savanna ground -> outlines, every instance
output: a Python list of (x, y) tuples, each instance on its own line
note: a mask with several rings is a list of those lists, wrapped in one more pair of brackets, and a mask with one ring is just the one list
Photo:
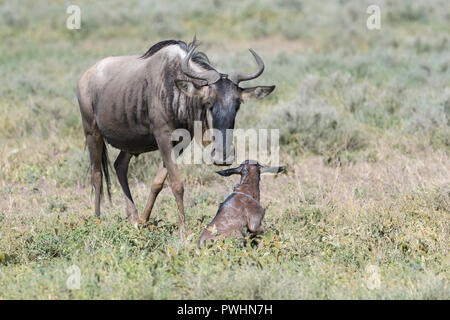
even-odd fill
[[(373, 299), (449, 299), (450, 117), (450, 8), (447, 1), (278, 1), (132, 1), (0, 1), (0, 263), (0, 299), (134, 298), (141, 299), (309, 299), (352, 298)], [(124, 219), (124, 198), (114, 175), (111, 204), (105, 200), (101, 224), (94, 217), (88, 157), (74, 90), (81, 73), (104, 56), (143, 53), (149, 46), (162, 39), (191, 40), (195, 31), (214, 65), (224, 72), (237, 69), (250, 70), (255, 67), (247, 48), (254, 48), (266, 62), (265, 74), (248, 84), (277, 84), (277, 90), (263, 101), (243, 104), (237, 118), (236, 128), (280, 128), (280, 162), (289, 166), (287, 175), (262, 177), (262, 203), (266, 210), (265, 225), (269, 231), (255, 244), (242, 247), (235, 241), (223, 241), (208, 249), (196, 250), (195, 241), (239, 178), (222, 178), (213, 172), (218, 169), (207, 165), (181, 166), (185, 184), (185, 202), (187, 221), (193, 241), (183, 244), (178, 237), (175, 201), (167, 185), (159, 196), (148, 228), (135, 229)], [(132, 160), (129, 176), (133, 195), (139, 210), (143, 209), (160, 156), (155, 152)], [(68, 4), (80, 5), (82, 16), (81, 30), (69, 30), (65, 27)], [(381, 30), (370, 31), (366, 28), (367, 6), (374, 3), (381, 7)], [(66, 269), (75, 264), (81, 271), (81, 289), (68, 290)], [(111, 160), (118, 152), (110, 148)]]

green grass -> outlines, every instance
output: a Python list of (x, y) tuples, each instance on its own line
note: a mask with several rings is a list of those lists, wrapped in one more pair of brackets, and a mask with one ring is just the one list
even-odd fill
[[(0, 265), (0, 299), (133, 299), (450, 299), (449, 286), (450, 140), (449, 34), (450, 12), (445, 1), (421, 1), (410, 4), (394, 1), (381, 2), (381, 31), (370, 31), (365, 28), (366, 8), (374, 1), (346, 1), (319, 3), (312, 1), (233, 1), (225, 5), (218, 1), (140, 1), (76, 2), (82, 10), (82, 30), (74, 31), (65, 29), (66, 1), (23, 1), (19, 3), (0, 0)], [(269, 232), (245, 247), (235, 240), (223, 241), (208, 249), (198, 250), (195, 242), (237, 180), (216, 175), (212, 166), (180, 166), (185, 182), (186, 221), (191, 231), (190, 241), (182, 243), (178, 237), (176, 203), (167, 185), (155, 204), (150, 227), (135, 230), (124, 218), (125, 204), (117, 179), (113, 178), (112, 203), (104, 202), (101, 224), (94, 217), (88, 160), (75, 93), (76, 83), (83, 72), (99, 59), (111, 55), (143, 53), (156, 41), (175, 38), (189, 41), (195, 32), (215, 66), (222, 72), (255, 67), (247, 48), (251, 47), (263, 57), (266, 67), (263, 76), (245, 85), (276, 84), (277, 90), (263, 101), (246, 103), (238, 113), (236, 128), (280, 128), (281, 163), (289, 166), (288, 174), (262, 178), (262, 203), (266, 210), (264, 222)], [(132, 160), (129, 173), (130, 186), (139, 211), (144, 208), (151, 181), (161, 157), (155, 152)], [(66, 269), (75, 264), (81, 270), (81, 289), (68, 290)], [(370, 288), (371, 265), (379, 269), (380, 288)], [(111, 160), (119, 153), (110, 147)]]

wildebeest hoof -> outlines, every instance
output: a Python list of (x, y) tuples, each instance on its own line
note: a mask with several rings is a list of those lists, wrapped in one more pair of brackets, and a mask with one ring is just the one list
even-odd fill
[(128, 217), (128, 221), (136, 228), (137, 228), (139, 223), (139, 219), (137, 215), (131, 215)]
[(138, 223), (143, 226), (147, 225), (148, 223), (149, 222), (145, 220), (140, 217), (138, 219)]
[(189, 237), (189, 235), (190, 233), (188, 228), (186, 227), (180, 227), (179, 230), (180, 237), (183, 242), (187, 242), (186, 241)]

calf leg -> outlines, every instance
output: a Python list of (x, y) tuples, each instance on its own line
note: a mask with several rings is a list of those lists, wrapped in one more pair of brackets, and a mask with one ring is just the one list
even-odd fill
[(147, 203), (141, 216), (141, 221), (143, 222), (148, 222), (153, 207), (156, 199), (158, 195), (162, 189), (166, 178), (168, 173), (167, 169), (164, 167), (164, 163), (162, 163), (159, 168), (151, 185), (151, 188), (149, 197)]
[(127, 175), (130, 159), (131, 161), (132, 155), (124, 151), (121, 151), (118, 156), (114, 163), (114, 167), (120, 184), (124, 193), (126, 202), (126, 213), (127, 217), (132, 224), (136, 224), (138, 220), (138, 214), (133, 200), (131, 194), (128, 183)]
[(214, 238), (209, 230), (206, 230), (202, 233), (197, 245), (199, 249), (200, 248), (202, 247), (204, 242), (209, 240), (213, 238)]
[(226, 231), (220, 234), (214, 235), (207, 228), (202, 234), (197, 244), (198, 248), (202, 248), (204, 243), (213, 240), (214, 244), (222, 235), (225, 238), (231, 238), (236, 237), (237, 239), (241, 239), (245, 238), (241, 230), (234, 229), (232, 230)]
[(249, 216), (248, 220), (248, 224), (247, 226), (249, 231), (255, 235), (260, 234), (264, 232), (264, 229), (262, 225), (262, 220), (264, 216), (264, 211), (262, 208), (260, 211), (256, 212), (252, 212)]

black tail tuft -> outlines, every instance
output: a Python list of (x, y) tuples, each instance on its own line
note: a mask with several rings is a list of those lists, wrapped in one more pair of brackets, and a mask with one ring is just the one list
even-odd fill
[(102, 158), (102, 168), (103, 174), (105, 178), (107, 189), (108, 197), (111, 202), (111, 193), (110, 188), (111, 182), (110, 184), (109, 167), (109, 160), (108, 156), (107, 147), (105, 143), (103, 143)]

